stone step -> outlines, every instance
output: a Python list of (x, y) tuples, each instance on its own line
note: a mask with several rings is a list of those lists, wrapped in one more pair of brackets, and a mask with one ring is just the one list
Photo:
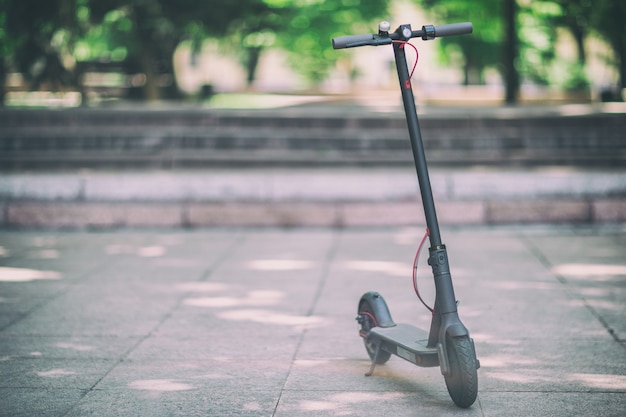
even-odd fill
[[(405, 119), (398, 113), (345, 114), (341, 116), (265, 111), (214, 111), (209, 109), (157, 110), (140, 108), (136, 109), (0, 110), (0, 164), (3, 170), (76, 168), (143, 168), (246, 166), (290, 166), (411, 165), (412, 159)], [(495, 114), (470, 112), (466, 114), (422, 115), (420, 124), (430, 165), (446, 166), (489, 165), (497, 166), (529, 165), (621, 166), (626, 158), (626, 142), (623, 135), (626, 125), (626, 115), (621, 113), (596, 113), (567, 116), (551, 114)]]

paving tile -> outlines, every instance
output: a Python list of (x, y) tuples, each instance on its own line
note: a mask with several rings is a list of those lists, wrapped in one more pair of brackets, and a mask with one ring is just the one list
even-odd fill
[(54, 389), (54, 395), (51, 395), (40, 387), (32, 388), (20, 387), (18, 388), (14, 387), (8, 388), (4, 387), (0, 387), (0, 416), (5, 417), (45, 417), (57, 415), (64, 415), (84, 396), (84, 390), (68, 388), (66, 389)]
[[(358, 301), (365, 291), (378, 290), (385, 298), (395, 321), (428, 328), (431, 314), (419, 304), (412, 287), (412, 261), (424, 227), (337, 229), (202, 229), (190, 231), (46, 232), (1, 232), (2, 266), (60, 273), (59, 279), (36, 279), (20, 282), (0, 281), (0, 332), (0, 415), (15, 415), (294, 416), (454, 415), (507, 416), (622, 415), (626, 396), (626, 350), (620, 341), (623, 298), (624, 236), (623, 229), (572, 227), (446, 227), (441, 231), (449, 252), (459, 312), (474, 339), (480, 364), (478, 401), (468, 410), (459, 410), (450, 400), (440, 368), (420, 368), (395, 356), (375, 370), (373, 377), (364, 376), (370, 365), (355, 319)], [(419, 286), (427, 302), (433, 302), (433, 284), (423, 253), (418, 270)]]

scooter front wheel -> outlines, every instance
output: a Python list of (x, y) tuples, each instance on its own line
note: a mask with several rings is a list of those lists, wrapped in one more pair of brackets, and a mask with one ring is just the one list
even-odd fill
[(449, 374), (444, 377), (449, 394), (455, 404), (462, 408), (468, 408), (475, 402), (477, 395), (477, 391), (478, 385), (476, 357), (472, 343), (468, 336), (462, 336), (458, 337), (449, 337), (446, 341), (447, 351), (450, 368)]
[(366, 350), (371, 360), (378, 364), (384, 364), (389, 360), (391, 353), (381, 350), (373, 340), (367, 336), (371, 328), (377, 327), (380, 318), (376, 316), (376, 312), (367, 299), (363, 298), (359, 304), (359, 321), (361, 326), (360, 330), (360, 334), (363, 339)]

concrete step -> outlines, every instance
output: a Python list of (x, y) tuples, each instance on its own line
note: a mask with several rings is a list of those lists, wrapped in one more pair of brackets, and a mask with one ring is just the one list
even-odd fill
[[(55, 172), (5, 173), (0, 176), (0, 226), (9, 227), (65, 228), (173, 227), (348, 227), (403, 226), (424, 224), (416, 176), (412, 169), (282, 169), (104, 172)], [(434, 168), (430, 176), (440, 221), (445, 225), (523, 224), (534, 223), (565, 224), (574, 223), (608, 224), (626, 222), (626, 170), (531, 169), (517, 170), (454, 170)]]
[[(181, 168), (235, 166), (384, 166), (413, 164), (404, 115), (397, 112), (385, 113), (336, 111), (337, 115), (301, 111), (220, 111), (208, 109), (153, 109), (141, 107), (129, 109), (0, 110), (0, 165), (2, 170), (38, 169)], [(459, 166), (478, 165), (505, 166), (563, 165), (584, 166), (621, 166), (626, 158), (626, 143), (623, 133), (626, 128), (626, 113), (590, 112), (565, 116), (554, 112), (507, 112), (486, 110), (422, 115), (419, 119), (430, 166)]]

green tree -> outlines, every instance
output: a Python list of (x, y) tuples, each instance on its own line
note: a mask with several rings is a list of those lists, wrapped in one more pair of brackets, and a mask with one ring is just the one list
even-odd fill
[(586, 65), (586, 52), (584, 42), (591, 28), (591, 19), (593, 11), (597, 2), (590, 0), (553, 0), (553, 2), (560, 6), (560, 13), (552, 18), (556, 25), (566, 28), (572, 35), (576, 43), (577, 49), (577, 55), (579, 64)]
[(588, 87), (588, 82), (584, 72), (584, 68), (587, 62), (587, 53), (585, 49), (585, 40), (591, 33), (595, 33), (608, 43), (614, 53), (614, 58), (610, 63), (617, 66), (619, 77), (615, 84), (621, 89), (625, 87), (626, 77), (626, 33), (623, 29), (626, 25), (626, 3), (612, 0), (544, 0), (531, 2), (531, 6), (537, 14), (541, 14), (541, 10), (547, 11), (552, 9), (552, 13), (546, 13), (542, 16), (547, 24), (565, 28), (570, 32), (576, 42), (577, 50), (577, 63), (569, 66), (569, 77), (565, 85), (573, 88)]
[[(589, 84), (585, 71), (586, 59), (585, 40), (590, 30), (590, 18), (593, 5), (589, 0), (541, 0), (532, 2), (522, 10), (522, 19), (526, 22), (520, 35), (525, 45), (524, 49), (525, 53), (522, 71), (528, 78), (536, 82), (555, 84), (569, 90), (580, 90), (589, 88)], [(577, 56), (575, 60), (560, 57), (555, 54), (555, 47), (558, 28), (563, 28), (571, 34), (576, 44)], [(562, 71), (554, 71), (554, 66), (544, 65), (551, 62), (560, 67)], [(565, 70), (566, 76), (562, 77)], [(558, 77), (553, 76), (556, 72)]]
[(0, 50), (1, 54), (0, 65), (0, 100), (4, 103), (4, 90), (6, 74), (9, 68), (21, 71), (35, 90), (45, 83), (49, 89), (58, 90), (66, 86), (75, 86), (78, 82), (72, 71), (73, 64), (69, 50), (72, 43), (81, 32), (81, 25), (76, 17), (76, 0), (0, 0)]
[(512, 102), (516, 100), (519, 87), (519, 77), (517, 69), (517, 64), (519, 53), (519, 40), (517, 36), (517, 5), (515, 0), (479, 0), (472, 2), (461, 0), (417, 0), (440, 24), (464, 21), (471, 21), (475, 27), (472, 36), (442, 38), (440, 43), (444, 57), (452, 57), (459, 56), (461, 60), (460, 64), (464, 71), (464, 84), (484, 84), (484, 71), (488, 68), (497, 68), (502, 75), (506, 86), (506, 102)]
[(606, 0), (594, 0), (591, 18), (591, 27), (604, 38), (611, 47), (615, 55), (615, 65), (618, 70), (619, 77), (617, 84), (620, 90), (626, 88), (626, 29), (626, 4), (624, 1)]
[[(1, 84), (3, 89), (7, 65), (25, 74), (34, 90), (45, 81), (48, 88), (61, 88), (65, 86), (77, 86), (80, 75), (72, 61), (75, 57), (79, 59), (96, 59), (102, 52), (110, 57), (111, 51), (121, 51), (131, 69), (145, 74), (144, 97), (150, 100), (158, 99), (162, 90), (160, 86), (161, 74), (173, 74), (172, 55), (182, 39), (193, 39), (197, 42), (209, 35), (222, 36), (233, 26), (263, 13), (269, 7), (261, 0), (241, 0), (226, 2), (218, 0), (124, 0), (0, 0), (0, 50), (2, 54), (0, 65)], [(176, 91), (176, 85), (171, 83), (170, 90)], [(170, 82), (175, 83), (175, 78), (169, 77)]]
[(339, 0), (335, 1), (317, 0), (262, 0), (268, 9), (254, 15), (248, 15), (243, 23), (238, 25), (229, 42), (234, 38), (241, 45), (242, 58), (247, 70), (248, 84), (253, 82), (257, 63), (264, 49), (268, 47), (281, 48), (287, 52), (290, 66), (305, 79), (314, 83), (322, 81), (327, 75), (329, 70), (340, 56), (332, 50), (330, 42), (331, 37), (357, 33), (371, 32), (373, 19), (377, 22), (386, 16), (389, 0)]
[[(158, 99), (163, 91), (163, 74), (173, 74), (172, 55), (182, 40), (192, 40), (193, 47), (199, 50), (202, 40), (209, 36), (224, 40), (230, 52), (242, 51), (242, 61), (247, 68), (249, 84), (253, 82), (255, 70), (263, 49), (269, 46), (284, 48), (288, 53), (291, 65), (306, 78), (315, 82), (322, 80), (338, 57), (331, 49), (329, 40), (335, 36), (371, 31), (370, 19), (381, 19), (386, 13), (388, 0), (237, 0), (226, 2), (218, 0), (83, 0), (0, 0), (0, 49), (3, 58), (0, 63), (0, 79), (4, 81), (7, 66), (24, 73), (34, 90), (45, 82), (47, 88), (80, 87), (82, 61), (104, 59), (122, 62), (132, 71), (144, 74), (143, 97), (149, 100)], [(169, 92), (176, 91), (175, 78), (169, 76)]]
[[(206, 0), (201, 3), (195, 0), (111, 0), (104, 2), (97, 0), (89, 0), (89, 6), (92, 22), (100, 23), (113, 13), (118, 20), (126, 21), (127, 32), (121, 39), (117, 39), (121, 46), (127, 48), (130, 65), (146, 76), (144, 88), (144, 99), (153, 100), (160, 99), (162, 74), (173, 74), (172, 58), (176, 48), (184, 39), (192, 39), (196, 47), (206, 35), (224, 36), (232, 26), (239, 25), (264, 13), (268, 7), (260, 0), (241, 0), (226, 2), (215, 0)], [(168, 77), (170, 94), (178, 92), (174, 77)]]
[[(281, 30), (278, 34), (278, 45), (288, 52), (291, 66), (310, 81), (319, 82), (327, 76), (329, 70), (340, 57), (331, 47), (330, 39), (334, 37), (351, 34), (370, 33), (377, 27), (378, 22), (387, 15), (388, 0), (352, 0), (330, 1), (317, 0), (306, 2), (295, 0), (289, 18), (285, 20)], [(297, 6), (303, 2), (306, 6)]]

